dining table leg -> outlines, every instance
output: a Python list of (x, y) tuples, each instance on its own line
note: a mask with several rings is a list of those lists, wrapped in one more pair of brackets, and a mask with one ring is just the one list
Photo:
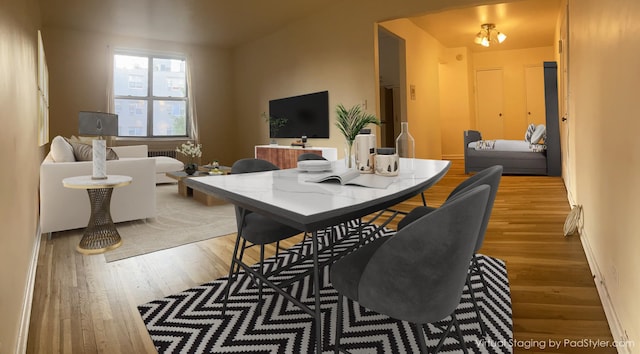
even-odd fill
[(313, 257), (314, 274), (313, 279), (313, 286), (315, 298), (314, 321), (316, 337), (316, 354), (322, 354), (322, 324), (321, 322), (322, 314), (320, 306), (320, 276), (318, 248), (318, 238), (317, 231), (313, 231), (312, 237)]

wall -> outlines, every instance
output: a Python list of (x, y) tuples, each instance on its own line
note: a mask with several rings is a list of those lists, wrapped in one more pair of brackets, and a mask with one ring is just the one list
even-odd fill
[(640, 239), (639, 235), (640, 223), (638, 201), (640, 197), (640, 185), (637, 180), (640, 173), (640, 151), (637, 142), (640, 120), (638, 116), (638, 80), (640, 76), (640, 25), (640, 3), (636, 0), (620, 0), (613, 2), (604, 2), (593, 0), (570, 0), (569, 4), (570, 28), (570, 52), (569, 75), (571, 94), (569, 128), (575, 144), (576, 199), (583, 207), (584, 214), (583, 241), (587, 246), (587, 252), (595, 261), (597, 281), (603, 281), (622, 328), (635, 343), (634, 353), (640, 353), (640, 303), (637, 299), (640, 292)]
[(1, 163), (3, 171), (0, 175), (0, 223), (2, 227), (0, 238), (0, 311), (2, 318), (0, 325), (0, 353), (24, 352), (26, 348), (26, 340), (30, 307), (37, 246), (38, 202), (38, 173), (43, 150), (38, 144), (37, 73), (37, 33), (40, 21), (39, 7), (34, 0), (5, 0), (0, 3), (0, 105), (2, 109), (0, 139)]
[(523, 139), (527, 126), (526, 105), (525, 78), (525, 66), (541, 65), (545, 61), (555, 61), (554, 46), (516, 50), (493, 51), (473, 54), (473, 65), (475, 70), (485, 68), (503, 68), (504, 92), (504, 139), (514, 139), (518, 140)]
[[(193, 69), (194, 88), (200, 141), (203, 145), (203, 154), (202, 161), (207, 163), (216, 158), (223, 164), (233, 163), (233, 145), (236, 125), (232, 118), (231, 59), (229, 50), (186, 45), (172, 42), (156, 41), (105, 35), (104, 34), (47, 28), (44, 32), (44, 41), (48, 58), (51, 88), (51, 136), (61, 135), (66, 136), (77, 135), (77, 119), (79, 110), (94, 110), (107, 111), (107, 74), (112, 69), (108, 63), (109, 54), (107, 48), (123, 48), (144, 49), (154, 51), (177, 52), (187, 54), (189, 63)], [(158, 139), (156, 144), (168, 146), (171, 151), (179, 144), (174, 140)]]
[(444, 159), (463, 158), (463, 132), (476, 125), (472, 109), (475, 101), (473, 94), (473, 83), (470, 79), (469, 67), (472, 63), (469, 49), (463, 48), (447, 48), (443, 51), (439, 67), (440, 87), (440, 107), (441, 119), (442, 153)]
[[(318, 146), (330, 146), (338, 148), (339, 154), (343, 154), (344, 140), (333, 124), (335, 117), (334, 107), (339, 103), (350, 106), (367, 101), (367, 112), (378, 114), (378, 78), (376, 72), (375, 34), (376, 30), (375, 23), (443, 9), (480, 4), (480, 1), (467, 0), (435, 1), (426, 2), (421, 0), (377, 1), (358, 0), (340, 3), (289, 25), (274, 33), (234, 49), (235, 114), (241, 139), (236, 154), (236, 158), (253, 156), (253, 145), (269, 142), (267, 124), (260, 119), (260, 113), (268, 109), (268, 100), (322, 90), (329, 90), (331, 128), (329, 139), (312, 140), (311, 144)], [(438, 123), (438, 97), (425, 97), (431, 85), (437, 85), (437, 80), (426, 83), (421, 81), (416, 84), (418, 95), (426, 106), (418, 106), (416, 101), (408, 107), (410, 129), (415, 138), (424, 139), (418, 148), (418, 156), (440, 158), (441, 154), (440, 133)], [(435, 119), (436, 130), (423, 129), (420, 119)], [(438, 78), (437, 65), (428, 71), (420, 80)], [(280, 144), (289, 144), (291, 140), (279, 139)], [(407, 86), (412, 76), (407, 75)]]
[[(407, 120), (409, 124), (409, 131), (416, 141), (416, 157), (442, 159), (440, 124), (440, 94), (438, 65), (440, 53), (443, 49), (439, 42), (408, 19), (395, 20), (382, 22), (380, 25), (405, 40), (406, 61), (407, 109)], [(411, 97), (411, 87), (415, 87), (415, 97)]]

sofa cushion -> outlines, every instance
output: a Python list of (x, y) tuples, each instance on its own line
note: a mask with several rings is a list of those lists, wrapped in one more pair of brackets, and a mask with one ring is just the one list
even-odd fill
[(153, 157), (156, 161), (156, 173), (161, 173), (163, 174), (167, 172), (181, 171), (184, 167), (184, 164), (178, 160), (170, 157), (164, 156), (157, 156)]
[[(93, 150), (92, 146), (87, 144), (75, 142), (70, 142), (73, 149), (73, 153), (75, 157), (75, 161), (92, 161), (93, 154)], [(117, 154), (110, 148), (106, 148), (106, 160), (117, 160), (118, 158)]]
[(54, 162), (72, 162), (76, 161), (74, 154), (73, 148), (67, 139), (61, 136), (55, 136), (52, 141), (50, 147), (51, 158), (52, 158)]

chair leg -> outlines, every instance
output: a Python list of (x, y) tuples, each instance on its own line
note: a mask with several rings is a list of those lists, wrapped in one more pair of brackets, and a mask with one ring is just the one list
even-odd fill
[(423, 204), (423, 206), (427, 206), (426, 199), (424, 195), (424, 192), (421, 193), (421, 197)]
[(343, 309), (343, 295), (339, 293), (338, 298), (338, 303), (336, 325), (335, 342), (334, 353), (337, 354), (340, 352), (340, 340), (342, 332)]
[[(256, 279), (258, 287), (258, 311), (259, 315), (262, 315), (262, 303), (263, 285), (261, 280), (257, 279)], [(260, 244), (260, 252), (259, 273), (260, 275), (264, 275), (264, 252), (265, 248), (264, 244)]]
[(475, 292), (472, 286), (471, 279), (471, 273), (470, 271), (467, 275), (466, 283), (470, 293), (474, 309), (476, 313), (478, 322), (480, 326), (482, 337), (486, 337), (486, 332), (484, 322), (483, 323), (481, 312), (479, 307), (475, 296)]
[(463, 350), (463, 354), (468, 354), (468, 350), (467, 350), (465, 341), (461, 331), (460, 326), (458, 322), (456, 317), (455, 312), (451, 314), (452, 318), (452, 321), (456, 330), (459, 342)]
[[(239, 261), (242, 261), (244, 253), (244, 250), (247, 248), (246, 243), (246, 239), (242, 238), (242, 244), (240, 247), (240, 254), (238, 258)], [(234, 275), (234, 280), (238, 275), (240, 271), (240, 266), (237, 262), (234, 270), (233, 277)]]
[(232, 256), (231, 261), (227, 283), (225, 289), (225, 293), (223, 302), (222, 315), (225, 316), (226, 312), (228, 301), (230, 294), (230, 289), (233, 282), (237, 273), (234, 273), (234, 269), (237, 265), (239, 271), (240, 266), (236, 264), (236, 257), (237, 255), (241, 237), (238, 233), (236, 240)]
[(428, 354), (425, 336), (423, 330), (424, 325), (414, 324), (417, 335), (416, 341), (418, 342), (420, 353)]
[(443, 332), (442, 336), (439, 341), (436, 348), (433, 353), (434, 354), (438, 353), (442, 347), (451, 330), (454, 325), (455, 312), (451, 314), (452, 319), (447, 326), (447, 327)]

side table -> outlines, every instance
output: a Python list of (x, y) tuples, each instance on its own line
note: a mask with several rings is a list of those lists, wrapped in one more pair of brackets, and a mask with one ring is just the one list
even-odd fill
[(82, 239), (77, 247), (77, 251), (84, 254), (95, 254), (104, 252), (119, 247), (122, 243), (121, 238), (113, 222), (110, 211), (110, 203), (113, 189), (118, 187), (127, 185), (131, 183), (132, 177), (128, 176), (114, 175), (108, 175), (106, 179), (92, 179), (92, 176), (78, 176), (65, 178), (62, 182), (66, 188), (86, 189), (88, 193), (91, 209), (91, 215), (87, 226), (84, 232)]

